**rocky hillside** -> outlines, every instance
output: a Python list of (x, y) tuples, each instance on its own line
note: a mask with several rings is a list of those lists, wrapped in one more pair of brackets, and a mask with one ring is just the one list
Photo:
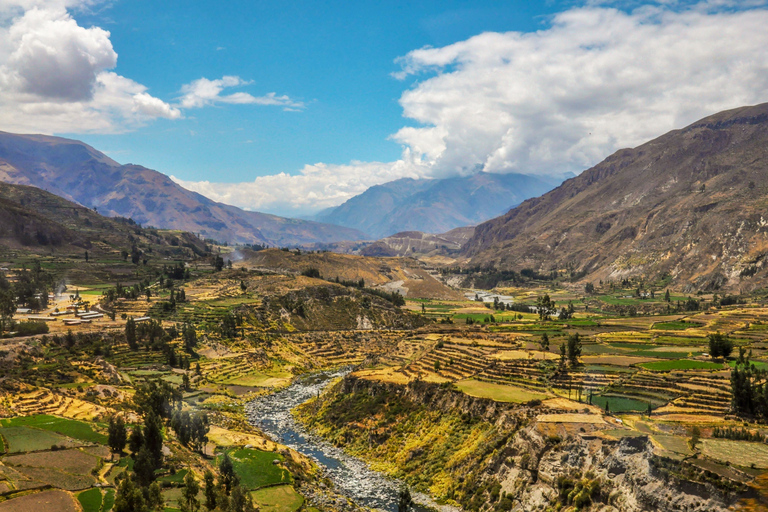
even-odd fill
[(462, 246), (473, 234), (475, 228), (469, 227), (455, 228), (447, 233), (435, 235), (416, 231), (401, 232), (379, 240), (361, 249), (358, 253), (365, 256), (386, 257), (404, 257), (408, 256), (417, 257), (436, 255), (447, 255), (458, 253)]
[(318, 220), (361, 230), (375, 240), (405, 231), (419, 231), (429, 233), (443, 233), (458, 227), (473, 225), (499, 215), (528, 198), (537, 196), (549, 190), (557, 184), (550, 179), (518, 174), (492, 174), (479, 172), (470, 176), (435, 180), (417, 180), (405, 178), (371, 188), (341, 205), (318, 215)]
[(563, 399), (517, 405), (468, 396), (443, 385), (416, 380), (407, 385), (370, 381), (353, 375), (344, 378), (332, 392), (301, 406), (298, 415), (310, 428), (331, 442), (422, 491), (429, 491), (438, 498), (460, 505), (465, 511), (582, 510), (612, 512), (671, 511), (724, 512), (743, 498), (755, 498), (755, 493), (736, 479), (725, 476), (712, 477), (707, 471), (684, 460), (669, 457), (646, 436), (625, 436), (620, 423), (609, 417), (604, 418), (599, 409)]
[(628, 276), (662, 277), (668, 275), (691, 290), (748, 289), (765, 285), (768, 274), (768, 218), (765, 213), (768, 188), (768, 104), (717, 113), (682, 129), (670, 132), (637, 148), (620, 150), (599, 164), (540, 197), (528, 200), (506, 214), (478, 226), (473, 237), (463, 248), (463, 255), (471, 259), (471, 264), (516, 270), (527, 268), (546, 271), (568, 267), (582, 272), (591, 280), (619, 279)]
[(180, 230), (201, 234), (205, 238), (234, 243), (250, 243), (274, 245), (297, 245), (362, 239), (363, 234), (352, 229), (309, 221), (284, 218), (257, 212), (251, 212), (217, 202), (183, 188), (162, 173), (134, 164), (121, 165), (97, 150), (76, 140), (38, 135), (19, 135), (0, 132), (0, 181), (38, 187), (90, 208), (95, 208), (104, 215), (128, 217), (143, 225)]

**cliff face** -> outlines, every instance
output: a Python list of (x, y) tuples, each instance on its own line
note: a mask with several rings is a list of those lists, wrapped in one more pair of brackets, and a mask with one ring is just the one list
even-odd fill
[[(309, 426), (331, 441), (414, 486), (473, 511), (503, 511), (556, 510), (560, 507), (577, 506), (579, 510), (594, 510), (624, 512), (685, 510), (698, 512), (725, 511), (738, 500), (749, 495), (746, 486), (709, 478), (685, 462), (658, 455), (649, 436), (607, 436), (602, 430), (621, 428), (607, 423), (592, 408), (565, 410), (566, 402), (519, 405), (507, 404), (471, 397), (452, 389), (433, 384), (414, 382), (406, 386), (366, 380), (350, 375), (319, 402), (304, 405), (299, 414)], [(550, 422), (553, 415), (571, 416), (567, 422)], [(581, 424), (573, 418), (584, 418)]]

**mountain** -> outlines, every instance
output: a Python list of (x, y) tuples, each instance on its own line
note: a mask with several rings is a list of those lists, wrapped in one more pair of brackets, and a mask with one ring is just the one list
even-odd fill
[(64, 138), (38, 135), (19, 135), (0, 132), (0, 181), (38, 187), (91, 208), (96, 208), (104, 215), (130, 217), (140, 224), (199, 233), (204, 237), (232, 243), (250, 243), (274, 245), (297, 245), (362, 239), (364, 234), (352, 229), (309, 221), (286, 218), (250, 211), (216, 202), (181, 187), (164, 174), (138, 165), (122, 165), (84, 143)]
[(458, 227), (473, 225), (499, 215), (528, 198), (537, 196), (549, 190), (559, 182), (553, 183), (551, 178), (537, 177), (519, 174), (494, 174), (478, 172), (470, 176), (441, 179), (419, 180), (405, 178), (373, 187), (335, 208), (321, 212), (316, 218), (321, 221), (345, 226), (359, 230), (376, 239), (383, 238), (402, 231), (419, 231), (429, 233), (443, 233)]
[(718, 113), (632, 149), (620, 150), (599, 164), (540, 197), (528, 200), (502, 216), (477, 226), (474, 235), (462, 248), (463, 256), (471, 258), (470, 264), (515, 270), (527, 268), (546, 270), (570, 268), (585, 274), (589, 280), (614, 280), (629, 276), (642, 276), (653, 279), (669, 276), (693, 290), (749, 289), (765, 285), (768, 269), (768, 103)]
[(20, 255), (35, 254), (82, 259), (87, 250), (92, 261), (104, 261), (105, 257), (112, 262), (124, 259), (122, 253), (141, 255), (141, 259), (147, 258), (186, 259), (205, 255), (208, 249), (203, 241), (190, 233), (141, 228), (130, 219), (105, 217), (89, 209), (51, 193), (32, 186), (14, 185), (0, 182), (0, 256), (16, 258)]

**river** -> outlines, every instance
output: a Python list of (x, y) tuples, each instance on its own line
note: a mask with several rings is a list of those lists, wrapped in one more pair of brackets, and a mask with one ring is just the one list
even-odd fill
[[(349, 368), (335, 371), (321, 372), (297, 378), (290, 386), (272, 394), (257, 398), (246, 405), (246, 413), (249, 421), (271, 437), (276, 442), (281, 443), (315, 460), (325, 471), (327, 475), (334, 483), (338, 492), (342, 493), (361, 505), (390, 512), (396, 512), (400, 482), (381, 473), (372, 470), (361, 460), (345, 453), (340, 449), (307, 432), (302, 425), (296, 422), (291, 413), (292, 409), (322, 392), (333, 380), (349, 373)], [(424, 494), (411, 492), (416, 505), (412, 508), (419, 512), (425, 512), (438, 509), (442, 512), (456, 511), (457, 509), (436, 504), (430, 497)]]

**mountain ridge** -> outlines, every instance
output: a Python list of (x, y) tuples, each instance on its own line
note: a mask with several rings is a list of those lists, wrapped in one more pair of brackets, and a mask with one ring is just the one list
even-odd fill
[(315, 217), (319, 220), (358, 229), (376, 239), (386, 238), (400, 232), (417, 231), (434, 234), (444, 233), (456, 228), (474, 225), (505, 212), (525, 199), (540, 195), (555, 186), (553, 178), (532, 176), (523, 174), (493, 174), (480, 171), (470, 176), (435, 179), (423, 179), (403, 178), (372, 187), (335, 208), (321, 212)]
[(185, 189), (160, 172), (135, 164), (122, 165), (85, 143), (71, 139), (41, 135), (18, 135), (0, 131), (0, 180), (8, 183), (35, 186), (108, 215), (129, 217), (142, 224), (197, 233), (207, 238), (234, 243), (277, 245), (298, 245), (362, 239), (364, 234), (349, 228), (249, 211), (213, 201), (200, 194)]

